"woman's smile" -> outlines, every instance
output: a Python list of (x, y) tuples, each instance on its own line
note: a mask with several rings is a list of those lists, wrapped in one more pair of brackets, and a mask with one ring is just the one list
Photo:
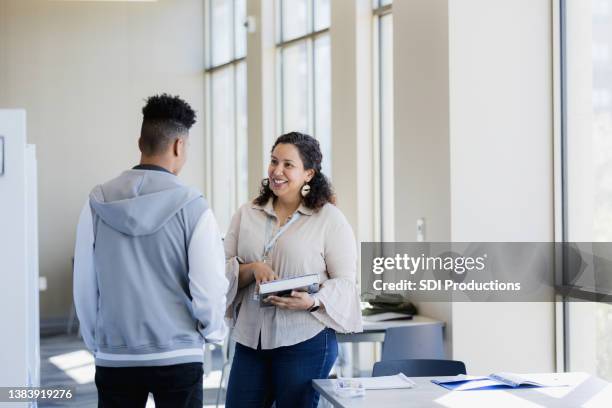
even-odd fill
[(271, 188), (274, 190), (278, 190), (286, 186), (288, 182), (286, 179), (278, 178), (275, 177), (271, 179)]

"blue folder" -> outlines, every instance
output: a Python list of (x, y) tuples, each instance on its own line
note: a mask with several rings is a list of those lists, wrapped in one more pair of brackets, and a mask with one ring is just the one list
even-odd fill
[(496, 373), (489, 376), (474, 376), (460, 375), (453, 377), (448, 377), (441, 379), (431, 379), (432, 382), (450, 390), (457, 391), (482, 390), (508, 389), (550, 387), (567, 386), (568, 384), (562, 382), (556, 378), (548, 379), (545, 381), (530, 379), (528, 375), (523, 376), (519, 374), (509, 373)]

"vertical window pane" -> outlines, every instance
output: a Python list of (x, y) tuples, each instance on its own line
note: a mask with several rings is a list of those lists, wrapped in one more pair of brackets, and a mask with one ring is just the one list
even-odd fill
[(317, 31), (330, 27), (330, 0), (314, 0), (314, 19), (315, 25), (314, 30)]
[(309, 90), (308, 47), (306, 41), (302, 41), (280, 49), (282, 64), (281, 70), (282, 102), (282, 117), (283, 121), (282, 128), (283, 133), (291, 131), (309, 132)]
[(246, 52), (247, 32), (245, 25), (246, 17), (246, 0), (235, 0), (235, 29), (235, 58), (241, 58), (246, 56)]
[(381, 17), (379, 21), (380, 27), (379, 37), (380, 41), (380, 65), (379, 69), (380, 75), (380, 152), (381, 220), (382, 231), (381, 236), (383, 240), (393, 241), (394, 181), (394, 155), (393, 140), (394, 136), (393, 71), (393, 22), (391, 13)]
[[(569, 241), (591, 242), (596, 241), (612, 241), (612, 60), (611, 56), (612, 40), (612, 0), (566, 0), (566, 55), (565, 105), (566, 109), (566, 159), (564, 163), (567, 176), (566, 183), (567, 204), (565, 221)], [(601, 303), (593, 304), (569, 303), (569, 363), (571, 371), (583, 369), (612, 381), (612, 306)]]
[(393, 0), (372, 0), (373, 8), (376, 9), (387, 5), (392, 4)]
[(210, 14), (211, 38), (210, 45), (212, 49), (212, 65), (219, 65), (230, 61), (233, 57), (233, 35), (232, 31), (233, 27), (233, 0), (210, 0)]
[(315, 116), (315, 128), (314, 135), (319, 141), (323, 155), (322, 171), (331, 179), (331, 83), (330, 39), (329, 34), (327, 34), (319, 37), (315, 40), (314, 72), (315, 96), (314, 102)]
[(237, 205), (241, 205), (249, 199), (248, 194), (248, 146), (247, 123), (247, 85), (246, 62), (241, 62), (236, 65), (236, 138), (237, 142), (236, 157), (237, 189)]
[(310, 1), (306, 0), (281, 0), (281, 23), (282, 35), (281, 40), (284, 41), (304, 35), (311, 31), (311, 25), (309, 21), (309, 9)]
[(210, 109), (212, 152), (211, 156), (213, 172), (212, 187), (212, 206), (219, 224), (221, 231), (227, 231), (234, 209), (232, 204), (236, 202), (235, 193), (236, 189), (235, 156), (236, 149), (235, 145), (234, 76), (234, 65), (212, 72), (211, 81), (211, 94)]

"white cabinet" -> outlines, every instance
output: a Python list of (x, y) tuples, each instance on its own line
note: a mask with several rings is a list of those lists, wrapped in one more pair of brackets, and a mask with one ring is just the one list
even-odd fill
[[(40, 386), (39, 327), (37, 206), (36, 169), (35, 146), (26, 144), (26, 115), (24, 110), (0, 110), (0, 136), (4, 139), (3, 166), (0, 170), (0, 321), (3, 330), (0, 336), (0, 386)], [(12, 408), (28, 404), (11, 404)]]

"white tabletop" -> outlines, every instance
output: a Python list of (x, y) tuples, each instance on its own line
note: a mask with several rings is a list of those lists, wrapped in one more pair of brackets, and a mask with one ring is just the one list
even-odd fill
[(420, 407), (455, 408), (492, 407), (499, 408), (536, 408), (549, 407), (568, 408), (572, 407), (593, 408), (612, 408), (612, 384), (598, 378), (585, 373), (538, 374), (544, 378), (548, 376), (558, 377), (572, 386), (560, 387), (502, 390), (451, 391), (430, 382), (433, 377), (413, 377), (417, 387), (412, 389), (390, 390), (367, 390), (365, 397), (355, 398), (350, 399), (337, 397), (333, 392), (334, 380), (313, 380), (313, 386), (321, 393), (322, 397), (328, 400), (337, 408), (396, 408)]
[(378, 322), (372, 322), (368, 321), (364, 318), (362, 319), (363, 325), (363, 332), (357, 333), (342, 334), (338, 333), (337, 337), (339, 342), (348, 342), (352, 343), (359, 342), (380, 342), (384, 341), (385, 332), (388, 328), (428, 325), (440, 325), (444, 326), (444, 322), (420, 315), (415, 315), (412, 319), (400, 320), (393, 320)]
[(364, 331), (383, 331), (389, 328), (400, 327), (414, 326), (425, 325), (441, 325), (445, 324), (441, 321), (437, 320), (424, 316), (418, 315), (414, 315), (412, 319), (398, 320), (391, 320), (379, 322), (372, 322), (368, 321), (366, 317), (362, 319)]

